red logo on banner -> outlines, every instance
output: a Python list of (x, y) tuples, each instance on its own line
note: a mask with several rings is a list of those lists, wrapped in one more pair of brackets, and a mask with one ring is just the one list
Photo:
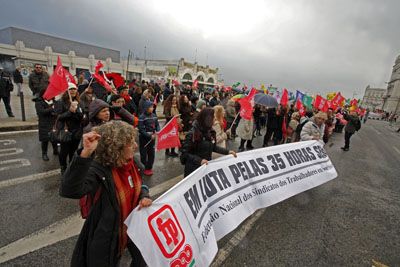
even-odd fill
[(173, 257), (177, 253), (184, 243), (185, 239), (184, 233), (172, 209), (169, 205), (165, 205), (154, 213), (148, 217), (148, 224), (151, 232), (155, 240), (163, 255), (167, 258)]
[(170, 267), (182, 267), (193, 266), (195, 262), (194, 260), (192, 261), (193, 256), (193, 252), (191, 246), (187, 244), (183, 247), (185, 248), (180, 252), (178, 257), (171, 262)]

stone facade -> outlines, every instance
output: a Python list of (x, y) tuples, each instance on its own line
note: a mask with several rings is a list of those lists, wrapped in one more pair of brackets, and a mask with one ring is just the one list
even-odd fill
[(365, 92), (363, 98), (361, 102), (361, 108), (372, 110), (380, 109), (380, 111), (383, 107), (384, 101), (384, 97), (386, 94), (386, 89), (380, 88), (372, 88), (368, 85), (365, 90)]
[(385, 96), (384, 97), (384, 103), (383, 108), (386, 112), (400, 114), (400, 56), (398, 56), (393, 67), (392, 74), (389, 82), (388, 83), (387, 92)]

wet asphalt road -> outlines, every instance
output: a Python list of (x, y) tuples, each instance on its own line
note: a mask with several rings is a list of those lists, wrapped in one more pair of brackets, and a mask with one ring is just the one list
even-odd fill
[[(391, 266), (400, 266), (400, 135), (385, 122), (369, 120), (358, 133), (352, 137), (350, 151), (344, 153), (340, 148), (344, 143), (343, 134), (334, 134), (326, 147), (328, 153), (339, 174), (338, 178), (328, 183), (298, 195), (271, 207), (267, 208), (248, 233), (233, 250), (222, 265), (227, 266), (372, 266), (372, 260)], [(53, 175), (42, 179), (10, 186), (0, 187), (0, 228), (0, 248), (17, 240), (46, 227), (79, 211), (78, 201), (58, 197), (58, 190), (61, 175)], [(15, 144), (5, 145), (0, 142), (0, 149), (15, 148), (24, 149), (21, 154), (0, 156), (0, 167), (15, 165), (14, 169), (0, 170), (0, 182), (58, 169), (58, 159), (49, 152), (50, 162), (41, 161), (40, 145), (37, 139), (37, 132), (11, 135), (0, 135), (0, 140), (15, 140)], [(70, 257), (77, 238), (74, 236), (30, 253), (0, 264), (0, 266), (69, 266)], [(145, 177), (144, 181), (151, 187), (158, 185), (183, 173), (183, 167), (177, 158), (166, 158), (163, 151), (157, 152), (153, 178)], [(18, 162), (6, 163), (2, 162), (11, 159), (29, 160), (30, 166), (20, 166)], [(219, 247), (224, 248), (228, 241), (235, 236), (235, 231), (219, 242)], [(237, 137), (236, 141), (228, 141), (228, 148), (238, 151), (239, 141)], [(257, 137), (252, 146), (261, 147), (262, 137)]]

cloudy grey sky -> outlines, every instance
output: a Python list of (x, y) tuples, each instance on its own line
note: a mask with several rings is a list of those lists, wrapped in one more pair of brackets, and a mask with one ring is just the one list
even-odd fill
[(83, 1), (71, 0), (67, 1), (47, 0), (1, 0), (0, 28), (12, 26), (69, 39), (120, 50), (122, 56), (126, 56), (129, 48), (137, 55), (143, 58), (144, 46), (147, 47), (146, 58), (163, 59), (178, 59), (182, 57), (193, 63), (196, 50), (198, 64), (219, 68), (226, 85), (239, 81), (249, 86), (260, 87), (260, 83), (269, 84), (294, 91), (298, 89), (308, 93), (322, 93), (340, 91), (347, 97), (351, 97), (355, 91), (357, 98), (361, 97), (366, 86), (386, 88), (395, 59), (400, 53), (400, 1), (354, 0), (350, 1), (338, 0), (264, 0), (204, 0), (200, 1), (184, 0), (93, 0)]

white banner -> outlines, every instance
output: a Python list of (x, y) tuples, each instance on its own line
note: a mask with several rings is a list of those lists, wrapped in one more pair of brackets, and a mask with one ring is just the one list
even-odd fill
[(144, 208), (140, 211), (134, 210), (124, 223), (128, 226), (128, 234), (139, 249), (149, 266), (209, 266), (218, 251), (217, 241), (233, 230), (243, 221), (257, 210), (274, 204), (338, 177), (336, 171), (322, 145), (317, 141), (306, 141), (270, 147), (239, 153), (237, 159), (230, 155), (210, 161), (208, 165), (202, 166), (156, 200), (151, 207)]

